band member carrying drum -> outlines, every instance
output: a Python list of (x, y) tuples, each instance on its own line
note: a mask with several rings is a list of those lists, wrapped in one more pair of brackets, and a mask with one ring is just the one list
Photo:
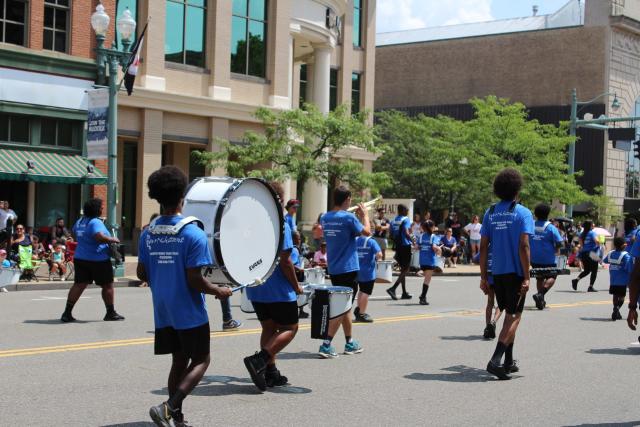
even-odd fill
[[(218, 298), (228, 298), (232, 293), (229, 288), (214, 285), (202, 276), (202, 267), (213, 264), (205, 232), (194, 223), (186, 223), (181, 213), (188, 179), (181, 170), (174, 166), (165, 166), (150, 175), (148, 181), (149, 197), (158, 201), (161, 206), (161, 214), (140, 237), (137, 277), (142, 281), (148, 282), (152, 293), (155, 328), (154, 354), (172, 354), (172, 364), (168, 379), (169, 400), (150, 408), (150, 415), (157, 426), (185, 426), (181, 403), (201, 380), (210, 363), (210, 329), (204, 294), (210, 294)], [(160, 227), (183, 225), (173, 236), (154, 234)]]
[(354, 310), (354, 316), (356, 322), (372, 323), (374, 320), (367, 312), (369, 298), (373, 291), (374, 284), (376, 279), (376, 262), (382, 259), (382, 251), (376, 240), (369, 237), (359, 236), (356, 240), (357, 250), (360, 269), (357, 276), (359, 291), (357, 297), (357, 306)]
[[(362, 203), (358, 205), (356, 213), (362, 222), (353, 214), (345, 210), (351, 205), (351, 192), (342, 185), (334, 190), (333, 198), (334, 206), (332, 210), (324, 214), (321, 219), (325, 241), (327, 245), (328, 269), (333, 286), (351, 287), (354, 295), (358, 292), (357, 275), (359, 268), (356, 243), (356, 237), (362, 235), (371, 236), (370, 223), (367, 210)], [(338, 356), (331, 343), (341, 324), (345, 334), (346, 342), (344, 350), (345, 355), (359, 353), (364, 350), (357, 341), (352, 339), (352, 325), (351, 310), (348, 310), (345, 314), (329, 321), (328, 335), (320, 347), (319, 355), (324, 358), (333, 358)]]
[[(298, 313), (297, 296), (303, 292), (298, 282), (291, 256), (293, 246), (292, 233), (289, 225), (285, 220), (284, 225), (284, 237), (279, 259), (279, 263), (272, 274), (262, 286), (246, 288), (248, 298), (252, 303), (262, 328), (260, 340), (260, 351), (244, 359), (245, 365), (256, 387), (262, 391), (268, 387), (281, 386), (288, 384), (288, 378), (281, 375), (275, 364), (276, 356), (283, 349), (293, 340), (298, 330)], [(271, 183), (272, 187), (282, 201), (284, 192), (280, 183)]]

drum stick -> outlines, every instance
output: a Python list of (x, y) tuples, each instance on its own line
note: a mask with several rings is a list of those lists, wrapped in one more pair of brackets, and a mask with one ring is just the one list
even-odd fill
[(259, 278), (256, 278), (253, 283), (246, 284), (236, 287), (232, 289), (232, 292), (236, 292), (243, 289), (247, 287), (252, 287), (261, 285), (265, 282)]

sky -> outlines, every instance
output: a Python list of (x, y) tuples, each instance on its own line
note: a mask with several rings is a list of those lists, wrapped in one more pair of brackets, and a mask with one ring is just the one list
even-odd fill
[(539, 15), (553, 13), (570, 1), (579, 1), (577, 0), (377, 0), (377, 32), (386, 32), (438, 26), (487, 21), (507, 18), (532, 16), (532, 5), (539, 5)]

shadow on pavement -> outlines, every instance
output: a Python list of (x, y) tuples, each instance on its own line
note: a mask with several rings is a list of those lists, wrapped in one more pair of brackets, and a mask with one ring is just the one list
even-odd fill
[[(486, 370), (470, 367), (463, 365), (458, 365), (442, 369), (442, 371), (447, 371), (452, 373), (440, 373), (434, 374), (416, 373), (405, 375), (404, 378), (415, 380), (432, 381), (459, 382), (464, 383), (484, 382), (493, 381), (499, 381), (493, 375), (489, 374)], [(521, 376), (516, 376), (512, 375), (512, 378), (518, 378)]]
[(483, 341), (484, 337), (481, 335), (470, 335), (468, 336), (440, 336), (441, 341), (442, 340), (448, 340), (457, 341), (455, 340), (464, 341)]
[[(56, 319), (41, 319), (27, 320), (23, 321), (23, 323), (27, 324), (31, 324), (54, 325), (63, 325), (67, 324), (63, 322), (58, 318)], [(99, 322), (99, 320), (88, 321), (80, 320), (76, 320), (73, 322), (69, 322), (71, 323), (82, 324)]]
[(118, 424), (104, 425), (100, 427), (153, 427), (156, 425), (154, 422), (140, 421), (138, 422), (122, 423)]
[(613, 322), (610, 317), (606, 318), (590, 317), (580, 317), (580, 320), (587, 321), (607, 322)]
[(278, 353), (277, 358), (277, 359), (284, 360), (288, 360), (309, 359), (320, 359), (320, 356), (316, 353), (312, 353), (304, 351), (296, 353)]
[(629, 347), (627, 348), (614, 348), (592, 349), (588, 350), (585, 352), (589, 354), (606, 355), (636, 355), (634, 356), (640, 355), (640, 347)]
[[(240, 378), (228, 376), (205, 376), (197, 387), (192, 391), (191, 395), (196, 396), (217, 396), (240, 395), (256, 395), (261, 393), (249, 378)], [(307, 388), (291, 386), (284, 386), (282, 387), (269, 388), (268, 391), (281, 394), (307, 394), (313, 390)], [(153, 390), (151, 393), (164, 396), (168, 395), (168, 390), (164, 388), (160, 390)]]
[(640, 421), (632, 421), (630, 422), (623, 422), (607, 423), (587, 424), (573, 425), (569, 426), (569, 425), (563, 427), (620, 427), (629, 427), (640, 426)]

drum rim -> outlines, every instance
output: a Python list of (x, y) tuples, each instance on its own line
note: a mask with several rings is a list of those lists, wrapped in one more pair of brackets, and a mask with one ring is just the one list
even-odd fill
[[(217, 208), (214, 219), (214, 230), (220, 228), (223, 213), (229, 198), (245, 181), (255, 181), (260, 183), (271, 193), (279, 207), (278, 211), (278, 219), (280, 223), (280, 229), (278, 246), (278, 250), (270, 268), (265, 277), (267, 278), (272, 275), (279, 261), (280, 251), (284, 238), (284, 218), (282, 206), (282, 202), (277, 194), (272, 188), (267, 181), (261, 178), (256, 178), (251, 177), (247, 178), (232, 178), (232, 183), (222, 196), (219, 204), (221, 208)], [(221, 251), (220, 240), (213, 237), (212, 240), (216, 265), (230, 282), (235, 285), (239, 286), (246, 285), (243, 283), (239, 283), (230, 275), (225, 266)], [(206, 180), (207, 176), (197, 180)]]

